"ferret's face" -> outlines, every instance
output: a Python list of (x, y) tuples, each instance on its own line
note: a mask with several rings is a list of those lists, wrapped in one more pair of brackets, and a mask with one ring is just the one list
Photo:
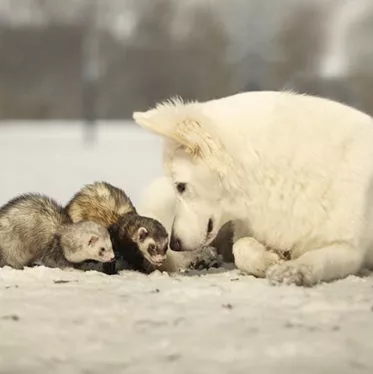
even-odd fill
[(115, 260), (114, 252), (112, 247), (112, 243), (109, 236), (105, 237), (91, 236), (88, 241), (86, 251), (91, 254), (91, 259), (101, 262), (110, 262)]
[(145, 227), (140, 227), (137, 232), (136, 242), (140, 250), (146, 259), (153, 265), (157, 267), (162, 265), (166, 259), (166, 255), (168, 247), (168, 236), (166, 235), (156, 239), (151, 236)]
[(69, 262), (78, 263), (88, 260), (93, 260), (101, 262), (108, 262), (114, 260), (115, 256), (113, 251), (112, 244), (108, 230), (103, 226), (93, 222), (87, 221), (84, 221), (70, 225), (67, 225), (61, 229), (60, 237), (61, 245), (65, 257)]

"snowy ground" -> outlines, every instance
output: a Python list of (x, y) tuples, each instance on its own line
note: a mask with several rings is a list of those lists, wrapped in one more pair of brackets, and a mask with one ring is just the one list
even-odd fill
[(352, 278), (311, 289), (304, 289), (293, 287), (269, 287), (265, 281), (238, 275), (236, 270), (209, 274), (168, 276), (160, 274), (149, 276), (128, 272), (115, 276), (106, 276), (93, 272), (81, 273), (42, 268), (21, 271), (5, 268), (0, 271), (0, 373), (98, 373), (168, 373), (187, 374), (250, 373), (317, 373), (373, 373), (373, 278)]
[[(0, 374), (46, 373), (69, 374), (133, 373), (196, 374), (242, 373), (333, 374), (373, 373), (373, 276), (361, 278), (354, 277), (309, 289), (288, 286), (272, 287), (264, 280), (239, 275), (236, 270), (220, 269), (214, 271), (170, 276), (158, 273), (148, 276), (131, 272), (108, 276), (94, 272), (69, 272), (41, 267), (19, 271), (8, 268), (0, 269)], [(37, 127), (30, 132), (30, 126), (0, 127), (0, 153), (2, 162), (1, 203), (18, 193), (33, 190), (47, 192), (63, 202), (83, 184), (98, 178), (106, 179), (127, 189), (136, 203), (142, 187), (161, 172), (160, 159), (160, 141), (134, 127), (101, 125), (99, 144), (90, 148), (81, 146), (81, 129), (78, 124), (67, 128), (57, 125), (50, 128)]]

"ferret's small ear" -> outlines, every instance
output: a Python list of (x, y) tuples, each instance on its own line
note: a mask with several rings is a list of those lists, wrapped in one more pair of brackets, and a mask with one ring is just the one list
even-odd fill
[(91, 246), (95, 244), (99, 239), (99, 237), (94, 235), (92, 235), (89, 240), (88, 243), (89, 246)]
[(148, 232), (146, 228), (144, 227), (140, 227), (138, 230), (138, 237), (140, 242), (143, 242), (146, 238), (148, 236)]

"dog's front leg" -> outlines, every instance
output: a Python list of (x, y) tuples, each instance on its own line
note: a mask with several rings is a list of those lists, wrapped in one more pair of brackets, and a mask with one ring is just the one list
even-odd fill
[(268, 271), (266, 275), (271, 284), (293, 284), (301, 286), (312, 286), (318, 283), (330, 281), (346, 277), (351, 274), (354, 274), (360, 270), (364, 256), (364, 252), (348, 243), (341, 242), (306, 252), (298, 258), (272, 267)]
[(252, 237), (247, 236), (239, 239), (233, 244), (233, 252), (235, 264), (240, 271), (257, 277), (264, 278), (267, 270), (272, 266), (283, 261), (278, 254), (268, 249), (262, 244)]

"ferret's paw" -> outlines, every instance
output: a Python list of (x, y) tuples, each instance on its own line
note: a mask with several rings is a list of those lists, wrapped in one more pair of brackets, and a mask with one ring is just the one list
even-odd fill
[(217, 250), (213, 247), (207, 246), (209, 247), (204, 247), (198, 251), (198, 253), (193, 261), (192, 261), (188, 267), (190, 269), (200, 270), (212, 268), (217, 268), (223, 265), (223, 260), (222, 256), (218, 254)]
[(288, 285), (293, 284), (299, 286), (304, 286), (309, 287), (315, 285), (316, 281), (312, 271), (311, 267), (305, 264), (299, 263), (295, 261), (289, 261), (284, 263), (275, 265), (270, 267), (266, 273), (266, 277), (271, 285), (275, 285), (284, 284)]

